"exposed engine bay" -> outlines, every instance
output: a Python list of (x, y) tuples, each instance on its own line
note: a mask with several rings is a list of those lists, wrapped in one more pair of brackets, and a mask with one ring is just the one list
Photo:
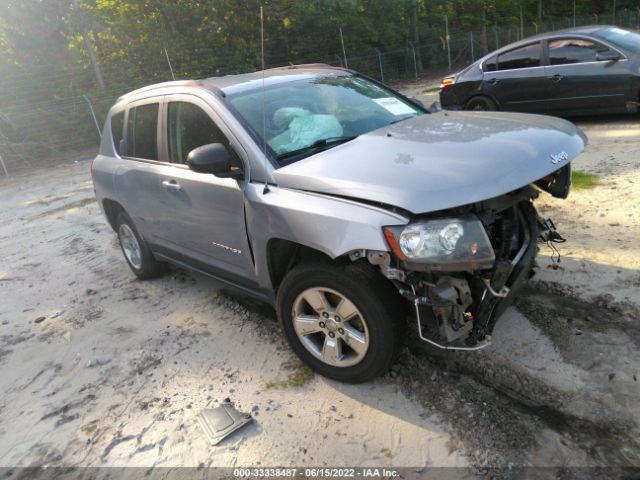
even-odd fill
[[(556, 230), (552, 221), (543, 219), (537, 214), (533, 202), (539, 195), (538, 187), (528, 186), (498, 197), (438, 213), (437, 218), (474, 218), (480, 221), (493, 251), (490, 258), (486, 256), (484, 260), (475, 257), (483, 252), (476, 242), (465, 246), (471, 249), (473, 260), (454, 263), (426, 264), (399, 257), (402, 253), (398, 249), (398, 255), (391, 255), (387, 252), (366, 252), (369, 262), (380, 267), (383, 274), (394, 283), (400, 294), (410, 302), (421, 339), (438, 347), (448, 349), (477, 350), (489, 345), (491, 334), (498, 319), (515, 298), (519, 290), (534, 273), (535, 260), (539, 242), (546, 242), (557, 252), (553, 244), (565, 241)], [(566, 196), (568, 192), (569, 167), (535, 184), (539, 187), (555, 186), (554, 196)], [(392, 247), (395, 239), (389, 238)]]

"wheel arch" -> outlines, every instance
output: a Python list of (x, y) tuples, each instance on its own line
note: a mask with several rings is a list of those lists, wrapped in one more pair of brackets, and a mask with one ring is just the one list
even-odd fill
[(126, 212), (123, 206), (117, 201), (106, 198), (102, 200), (102, 205), (105, 216), (109, 224), (114, 231), (116, 230), (116, 220), (120, 212)]
[(338, 263), (347, 261), (346, 255), (333, 258), (328, 254), (315, 248), (293, 241), (280, 238), (272, 238), (267, 242), (266, 251), (267, 266), (272, 287), (276, 291), (286, 275), (292, 268), (301, 263), (321, 262), (324, 263)]

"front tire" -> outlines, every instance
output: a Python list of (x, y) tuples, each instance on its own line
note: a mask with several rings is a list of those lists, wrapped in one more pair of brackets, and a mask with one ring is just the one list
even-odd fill
[(116, 230), (120, 246), (126, 261), (131, 269), (138, 278), (144, 280), (152, 279), (157, 277), (164, 273), (164, 265), (156, 260), (148, 246), (137, 230), (131, 218), (123, 211), (118, 214), (116, 221)]
[(392, 365), (399, 351), (401, 335), (398, 328), (405, 315), (404, 306), (392, 285), (378, 272), (369, 266), (352, 264), (345, 266), (321, 263), (298, 265), (287, 274), (278, 291), (277, 301), (278, 317), (287, 340), (296, 354), (308, 365), (323, 376), (349, 383), (358, 383), (366, 381), (385, 373)]

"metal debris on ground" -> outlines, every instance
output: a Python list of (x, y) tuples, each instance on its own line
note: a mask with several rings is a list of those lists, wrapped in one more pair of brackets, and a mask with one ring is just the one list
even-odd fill
[(215, 408), (207, 408), (202, 410), (198, 416), (198, 421), (209, 441), (214, 446), (218, 444), (228, 436), (235, 431), (252, 421), (252, 415), (240, 412), (236, 409), (231, 401), (227, 397), (221, 405)]

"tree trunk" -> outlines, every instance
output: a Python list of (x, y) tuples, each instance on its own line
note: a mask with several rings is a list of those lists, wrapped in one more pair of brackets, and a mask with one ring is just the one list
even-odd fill
[(537, 16), (539, 21), (543, 20), (542, 19), (542, 1), (544, 0), (538, 0), (537, 5)]
[(482, 46), (484, 54), (487, 54), (489, 50), (488, 43), (487, 28), (486, 11), (487, 10), (483, 9), (482, 16), (482, 34), (481, 38)]
[(417, 0), (412, 0), (412, 8), (413, 30), (413, 44), (416, 51), (416, 66), (418, 73), (423, 71), (423, 67), (422, 60), (419, 51), (418, 47), (419, 43), (419, 36), (418, 13), (418, 9)]

